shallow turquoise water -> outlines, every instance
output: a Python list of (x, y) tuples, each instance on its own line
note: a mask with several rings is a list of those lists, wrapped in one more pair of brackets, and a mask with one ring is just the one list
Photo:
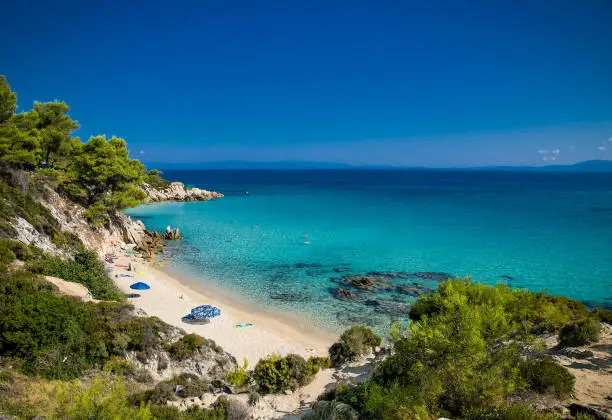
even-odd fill
[[(209, 283), (231, 291), (238, 290), (249, 301), (285, 312), (310, 314), (318, 325), (334, 331), (359, 321), (384, 331), (393, 319), (403, 318), (402, 314), (382, 307), (338, 300), (329, 291), (339, 285), (329, 279), (346, 274), (379, 271), (408, 272), (431, 271), (473, 276), (474, 280), (494, 283), (503, 279), (513, 286), (565, 295), (598, 306), (609, 306), (612, 302), (612, 179), (611, 175), (495, 172), (405, 171), (179, 171), (166, 173), (167, 178), (226, 193), (226, 198), (204, 203), (168, 203), (140, 206), (125, 213), (142, 220), (151, 229), (163, 230), (166, 225), (179, 226), (186, 240), (170, 247), (173, 263), (203, 283)], [(366, 294), (369, 299), (376, 299), (394, 306), (411, 301), (412, 297), (387, 292)], [(396, 284), (422, 280), (413, 276), (408, 279), (393, 280)], [(435, 281), (424, 281), (426, 287), (435, 287)]]

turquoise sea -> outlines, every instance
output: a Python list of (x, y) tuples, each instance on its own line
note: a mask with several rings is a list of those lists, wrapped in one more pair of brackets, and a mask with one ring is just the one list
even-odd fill
[[(567, 296), (583, 301), (590, 306), (610, 307), (612, 303), (612, 175), (540, 172), (331, 170), (287, 171), (216, 170), (212, 171), (167, 171), (164, 177), (191, 185), (225, 193), (225, 198), (205, 203), (169, 203), (145, 205), (125, 212), (143, 221), (149, 229), (163, 230), (168, 225), (180, 227), (185, 239), (169, 246), (172, 264), (203, 285), (239, 293), (243, 299), (271, 310), (312, 318), (317, 326), (335, 331), (355, 323), (362, 323), (383, 331), (393, 320), (405, 318), (405, 304), (413, 300), (413, 283), (434, 289), (442, 272), (461, 276), (471, 275), (475, 281), (492, 283), (503, 281), (513, 286)], [(384, 290), (366, 291), (339, 284), (341, 276), (370, 272), (394, 272), (383, 277), (390, 282)], [(334, 289), (341, 287), (354, 292), (355, 297), (339, 299)], [(402, 292), (397, 289), (400, 285), (410, 286)]]

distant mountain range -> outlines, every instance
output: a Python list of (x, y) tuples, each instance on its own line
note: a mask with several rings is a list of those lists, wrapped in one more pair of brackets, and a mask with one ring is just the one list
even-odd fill
[(403, 167), (387, 165), (353, 165), (344, 163), (330, 162), (296, 161), (274, 161), (262, 162), (240, 161), (228, 161), (193, 163), (147, 163), (148, 167), (169, 170), (261, 170), (316, 170), (333, 169), (386, 170), (455, 170), (478, 171), (490, 170), (501, 171), (532, 171), (563, 172), (612, 173), (612, 160), (591, 160), (569, 165), (525, 166), (498, 166), (463, 168), (438, 168), (416, 167)]

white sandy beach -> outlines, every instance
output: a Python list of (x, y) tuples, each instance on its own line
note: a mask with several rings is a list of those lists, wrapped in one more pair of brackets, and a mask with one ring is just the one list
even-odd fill
[[(225, 350), (234, 356), (240, 364), (245, 358), (252, 367), (260, 359), (274, 353), (283, 355), (293, 353), (308, 357), (312, 355), (324, 356), (336, 337), (331, 334), (315, 331), (300, 325), (298, 321), (239, 304), (210, 291), (203, 290), (195, 290), (150, 264), (141, 262), (139, 258), (132, 256), (122, 256), (117, 263), (124, 265), (132, 264), (133, 272), (123, 268), (114, 268), (110, 275), (124, 293), (138, 293), (140, 297), (127, 299), (136, 307), (143, 310), (150, 316), (155, 316), (172, 325), (213, 340)], [(182, 322), (181, 318), (190, 312), (193, 307), (204, 304), (212, 305), (221, 309), (221, 315), (212, 319), (210, 323), (205, 325), (193, 325)], [(152, 287), (147, 290), (132, 290), (128, 287), (136, 281), (146, 283)], [(252, 326), (239, 328), (236, 324), (252, 323)], [(120, 274), (129, 274), (135, 277), (114, 277)], [(117, 248), (115, 255), (122, 255)]]

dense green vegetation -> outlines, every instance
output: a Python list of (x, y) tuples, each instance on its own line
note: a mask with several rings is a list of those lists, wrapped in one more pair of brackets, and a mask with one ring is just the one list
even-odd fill
[(80, 126), (69, 115), (70, 108), (63, 102), (35, 103), (33, 108), (27, 112), (15, 113), (17, 100), (17, 95), (12, 91), (5, 77), (0, 75), (0, 163), (8, 167), (41, 173), (61, 192), (77, 203), (83, 204), (87, 209), (86, 214), (94, 225), (105, 225), (108, 221), (109, 211), (118, 210), (139, 204), (146, 195), (138, 188), (145, 180), (157, 187), (167, 186), (167, 181), (163, 180), (159, 171), (146, 171), (145, 167), (138, 160), (130, 158), (125, 140), (115, 137), (108, 139), (104, 136), (94, 136), (84, 143), (78, 138), (72, 137), (72, 133)]
[(273, 355), (265, 359), (261, 359), (255, 367), (253, 374), (256, 383), (260, 391), (264, 393), (273, 393), (282, 392), (288, 390), (294, 390), (311, 382), (315, 374), (322, 368), (330, 367), (330, 362), (328, 358), (319, 358), (311, 357), (307, 360), (298, 355), (291, 354), (284, 357)]
[(166, 347), (171, 357), (177, 360), (184, 360), (194, 355), (197, 350), (205, 347), (209, 347), (219, 353), (223, 351), (221, 347), (217, 346), (215, 342), (211, 340), (208, 340), (196, 334), (186, 334), (174, 343), (171, 344)]
[(566, 325), (588, 319), (588, 326), (596, 320), (581, 303), (566, 298), (512, 289), (504, 285), (491, 286), (473, 283), (468, 279), (457, 279), (441, 283), (438, 292), (420, 297), (410, 314), (415, 320), (409, 325), (395, 325), (393, 332), (393, 352), (377, 370), (371, 381), (352, 387), (341, 387), (322, 398), (339, 400), (356, 408), (364, 419), (422, 418), (427, 419), (439, 416), (466, 418), (549, 418), (544, 414), (540, 415), (525, 407), (509, 407), (510, 400), (516, 401), (532, 393), (547, 393), (563, 399), (573, 391), (574, 378), (566, 369), (544, 356), (533, 334), (545, 332), (558, 332)]
[[(139, 358), (145, 360), (155, 351), (165, 348), (185, 358), (185, 349), (194, 350), (188, 343), (196, 342), (197, 347), (204, 345), (213, 346), (210, 342), (196, 335), (189, 335), (175, 343), (162, 342), (161, 335), (168, 333), (170, 327), (157, 318), (144, 318), (131, 315), (131, 306), (116, 302), (84, 303), (70, 297), (61, 297), (56, 294), (53, 285), (37, 278), (36, 274), (25, 270), (10, 272), (5, 268), (14, 255), (10, 242), (2, 241), (0, 247), (6, 251), (0, 253), (2, 269), (0, 287), (0, 354), (13, 360), (14, 365), (25, 373), (41, 375), (50, 378), (70, 379), (78, 377), (90, 369), (100, 369), (115, 356), (123, 356), (129, 351), (137, 352)], [(91, 255), (85, 253), (73, 263), (87, 265)], [(23, 247), (15, 246), (18, 250), (23, 251)], [(82, 273), (78, 267), (77, 274)]]
[(595, 316), (596, 317), (589, 317), (578, 320), (574, 322), (571, 322), (562, 327), (559, 333), (559, 340), (561, 345), (566, 346), (579, 346), (598, 341), (600, 333), (600, 324), (599, 317)]
[(101, 300), (110, 300), (121, 301), (125, 300), (123, 293), (120, 292), (106, 272), (103, 264), (95, 252), (80, 248), (74, 255), (73, 260), (66, 260), (40, 252), (31, 246), (29, 255), (26, 259), (26, 269), (33, 273), (57, 277), (67, 281), (79, 283), (87, 287), (93, 298)]
[(381, 338), (367, 328), (360, 326), (353, 326), (345, 331), (340, 337), (340, 341), (334, 344), (329, 350), (330, 358), (332, 366), (338, 366), (345, 362), (355, 360), (356, 358), (366, 354), (373, 349), (381, 344)]

